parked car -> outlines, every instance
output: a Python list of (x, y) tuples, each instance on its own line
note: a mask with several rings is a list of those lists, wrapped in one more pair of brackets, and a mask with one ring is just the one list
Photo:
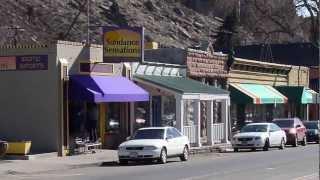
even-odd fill
[(302, 123), (305, 125), (305, 126), (307, 130), (307, 141), (310, 142), (314, 142), (319, 143), (319, 139), (320, 139), (319, 135), (320, 125), (320, 121), (306, 121)]
[(249, 149), (256, 150), (257, 148), (261, 148), (266, 151), (271, 147), (279, 147), (279, 149), (284, 149), (285, 147), (286, 139), (286, 135), (285, 133), (280, 127), (273, 123), (253, 123), (245, 125), (242, 129), (241, 129), (239, 133), (233, 136), (232, 142), (232, 146), (235, 152), (238, 152), (239, 149)]
[(119, 145), (118, 156), (120, 164), (126, 164), (130, 161), (147, 160), (157, 160), (161, 163), (166, 163), (168, 157), (179, 157), (183, 161), (188, 161), (188, 156), (190, 144), (188, 138), (180, 133), (176, 128), (170, 127), (150, 127), (148, 128), (142, 128), (138, 129), (132, 137), (128, 140)]
[(277, 124), (280, 128), (286, 132), (287, 140), (287, 144), (289, 144), (295, 147), (298, 146), (299, 142), (304, 146), (307, 144), (306, 135), (306, 129), (302, 122), (299, 118), (283, 118), (281, 119), (275, 119), (274, 118), (273, 123)]

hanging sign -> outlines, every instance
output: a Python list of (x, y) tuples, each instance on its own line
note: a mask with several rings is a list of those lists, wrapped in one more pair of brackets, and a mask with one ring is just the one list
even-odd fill
[(142, 61), (143, 57), (144, 45), (144, 31), (143, 27), (103, 27), (103, 62), (134, 62), (138, 61), (138, 62)]

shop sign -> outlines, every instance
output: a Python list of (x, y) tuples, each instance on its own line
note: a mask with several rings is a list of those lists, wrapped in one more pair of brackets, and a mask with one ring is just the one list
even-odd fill
[(104, 63), (100, 63), (84, 62), (80, 62), (79, 66), (80, 74), (102, 74), (109, 75), (114, 73), (114, 65), (112, 64)]
[(187, 66), (188, 72), (190, 76), (199, 77), (213, 77), (211, 78), (218, 77), (225, 77), (227, 76), (227, 72), (225, 66), (227, 56), (214, 55), (197, 53), (192, 52), (188, 52), (187, 59)]
[(3, 71), (16, 70), (16, 58), (14, 57), (0, 57), (0, 71)]
[(143, 57), (144, 47), (144, 31), (143, 27), (103, 27), (103, 62), (129, 62), (142, 61)]
[(0, 71), (11, 71), (9, 70), (16, 71), (21, 71), (44, 70), (48, 70), (48, 56), (46, 55), (27, 55), (25, 56), (14, 56), (4, 57), (0, 57)]

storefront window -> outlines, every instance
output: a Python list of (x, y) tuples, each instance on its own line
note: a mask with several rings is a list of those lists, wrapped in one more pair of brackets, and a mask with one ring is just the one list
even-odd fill
[(135, 120), (133, 126), (134, 131), (135, 131), (140, 128), (149, 126), (149, 117), (150, 119), (149, 110), (149, 102), (136, 102), (135, 105)]
[(195, 113), (194, 115), (195, 109), (195, 101), (191, 100), (185, 100), (184, 103), (184, 126), (192, 126), (197, 124), (197, 122), (195, 122)]
[(213, 104), (213, 108), (212, 106), (213, 110), (213, 123), (222, 123), (222, 102), (218, 102), (214, 101)]
[(119, 133), (120, 127), (120, 103), (108, 103), (107, 109), (106, 124), (106, 132), (109, 133)]
[(176, 126), (176, 113), (175, 111), (176, 107), (175, 100), (174, 96), (164, 96), (162, 97), (163, 105), (162, 110), (163, 108), (162, 117), (162, 125), (165, 126)]

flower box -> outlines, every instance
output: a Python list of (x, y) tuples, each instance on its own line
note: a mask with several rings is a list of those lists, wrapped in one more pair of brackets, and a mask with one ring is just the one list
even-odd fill
[(15, 142), (8, 142), (8, 149), (6, 153), (7, 154), (14, 154), (25, 155), (29, 154), (31, 146), (31, 141), (19, 141)]

